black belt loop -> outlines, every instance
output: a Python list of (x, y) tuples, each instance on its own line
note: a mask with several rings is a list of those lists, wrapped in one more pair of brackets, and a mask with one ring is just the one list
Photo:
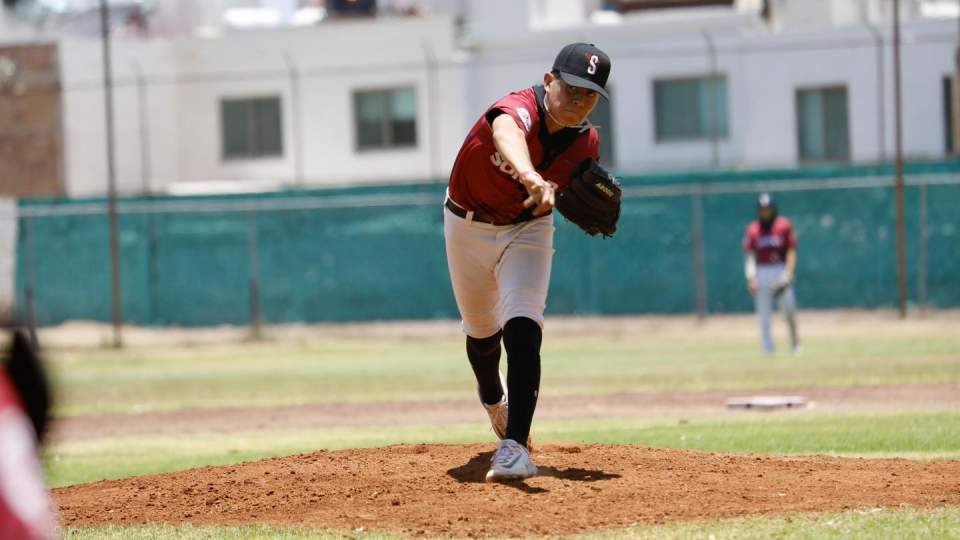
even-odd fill
[[(525, 209), (525, 211), (513, 221), (509, 223), (497, 223), (477, 218), (475, 213), (473, 220), (475, 222), (499, 226), (508, 225), (514, 225), (526, 222), (535, 219), (530, 209)], [(467, 210), (458, 205), (448, 197), (445, 201), (444, 206), (452, 213), (456, 216), (463, 219), (467, 219)]]
[[(444, 205), (448, 210), (456, 216), (466, 220), (467, 215), (467, 211), (455, 203), (449, 198), (447, 198)], [(479, 220), (475, 218), (474, 221), (486, 223), (485, 221)]]

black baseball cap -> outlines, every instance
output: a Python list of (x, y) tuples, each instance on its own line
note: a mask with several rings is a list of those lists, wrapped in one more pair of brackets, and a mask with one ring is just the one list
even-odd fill
[(555, 60), (552, 70), (559, 72), (562, 80), (570, 85), (593, 90), (599, 93), (605, 98), (610, 99), (605, 88), (611, 67), (611, 62), (609, 56), (594, 45), (586, 43), (574, 43), (566, 46), (560, 51)]

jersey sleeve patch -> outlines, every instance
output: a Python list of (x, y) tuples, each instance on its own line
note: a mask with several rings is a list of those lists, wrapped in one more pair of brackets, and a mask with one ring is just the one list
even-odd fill
[(506, 114), (511, 117), (519, 128), (524, 131), (528, 140), (536, 134), (539, 128), (537, 114), (536, 101), (530, 97), (533, 92), (529, 91), (515, 92), (504, 97), (493, 104), (486, 114), (486, 118), (491, 127), (495, 117), (501, 114)]
[(517, 115), (527, 132), (531, 131), (532, 125), (532, 118), (529, 111), (524, 107), (517, 107), (516, 110)]

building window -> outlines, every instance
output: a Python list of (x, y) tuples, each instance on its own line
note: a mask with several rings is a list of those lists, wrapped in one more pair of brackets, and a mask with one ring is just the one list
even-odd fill
[(734, 0), (608, 0), (603, 3), (607, 9), (613, 9), (622, 13), (637, 11), (654, 10), (662, 10), (674, 8), (686, 8), (712, 6), (734, 7)]
[[(600, 138), (600, 163), (609, 168), (615, 167), (614, 142), (615, 136), (610, 101), (601, 97), (590, 115), (590, 122), (597, 128)], [(613, 91), (609, 84), (606, 88), (607, 92), (611, 100), (613, 97)]]
[(799, 156), (801, 161), (849, 161), (850, 155), (848, 120), (847, 89), (843, 86), (798, 90), (796, 94)]
[(357, 140), (356, 145), (359, 150), (411, 147), (416, 146), (416, 96), (414, 88), (400, 88), (396, 89), (361, 91), (354, 94), (354, 106)]
[(221, 100), (222, 156), (226, 159), (275, 157), (283, 154), (280, 97), (275, 97), (228, 99)]
[(727, 82), (725, 75), (693, 78), (654, 81), (655, 128), (657, 141), (700, 140), (728, 137)]
[(954, 152), (953, 132), (954, 126), (953, 115), (953, 98), (952, 94), (953, 86), (953, 81), (952, 77), (948, 76), (943, 78), (942, 88), (943, 100), (944, 119), (943, 123), (944, 127), (944, 135), (945, 153), (951, 156)]

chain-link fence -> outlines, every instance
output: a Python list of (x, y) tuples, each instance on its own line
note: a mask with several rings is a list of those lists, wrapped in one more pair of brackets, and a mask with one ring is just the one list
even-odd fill
[[(457, 318), (445, 262), (441, 206), (445, 185), (431, 184), (353, 188), (226, 197), (152, 198), (123, 199), (119, 204), (123, 319), (130, 323), (153, 325), (200, 325), (439, 318)], [(743, 281), (741, 241), (744, 228), (754, 216), (756, 193), (769, 190), (777, 198), (782, 214), (792, 219), (799, 238), (798, 295), (802, 308), (871, 308), (897, 305), (897, 291), (894, 177), (883, 171), (825, 169), (813, 172), (730, 174), (696, 178), (626, 178), (621, 228), (613, 240), (590, 238), (559, 217), (548, 314), (722, 313), (748, 310), (753, 306)], [(20, 204), (16, 288), (19, 315), (45, 326), (73, 319), (111, 320), (111, 300), (108, 231), (103, 200)], [(909, 299), (917, 306), (960, 307), (960, 175), (956, 171), (922, 172), (915, 166), (907, 177), (906, 218)]]

